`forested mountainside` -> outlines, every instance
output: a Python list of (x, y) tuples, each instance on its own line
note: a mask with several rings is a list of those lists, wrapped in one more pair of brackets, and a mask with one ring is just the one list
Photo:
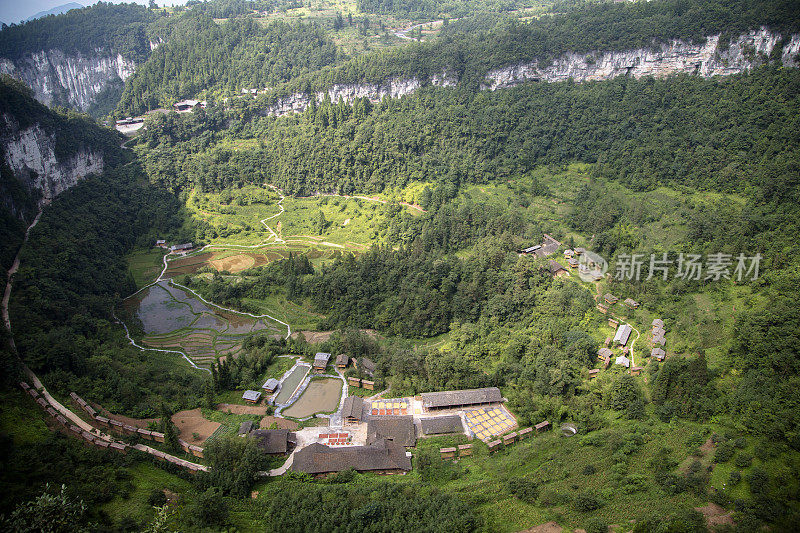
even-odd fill
[(425, 85), (439, 76), (457, 82), (474, 90), (483, 84), (491, 70), (536, 61), (546, 66), (563, 54), (655, 49), (674, 40), (703, 43), (709, 37), (720, 35), (722, 53), (732, 40), (749, 31), (765, 27), (775, 31), (779, 42), (773, 49), (782, 54), (785, 46), (800, 29), (800, 20), (792, 0), (760, 3), (741, 0), (728, 5), (714, 0), (689, 3), (669, 0), (664, 2), (638, 2), (631, 6), (608, 4), (575, 8), (564, 13), (541, 17), (523, 24), (513, 19), (488, 31), (444, 33), (443, 38), (407, 48), (360, 56), (340, 66), (302, 77), (268, 94), (265, 99), (272, 101), (298, 93), (312, 93), (340, 84), (379, 83), (391, 78), (414, 79)]
[(3, 222), (2, 254), (0, 263), (5, 271), (9, 268), (21, 241), (25, 226), (33, 221), (39, 207), (89, 174), (99, 174), (108, 166), (114, 166), (122, 160), (119, 145), (121, 139), (117, 134), (95, 124), (92, 120), (78, 114), (53, 111), (34, 100), (31, 89), (4, 74), (0, 79), (0, 167), (0, 216)]
[(231, 20), (219, 25), (204, 13), (188, 15), (176, 25), (169, 40), (154, 51), (149, 59), (139, 67), (124, 89), (119, 104), (122, 114), (135, 114), (150, 109), (170, 106), (178, 99), (208, 93), (238, 94), (240, 88), (261, 89), (279, 84), (335, 63), (341, 55), (333, 42), (321, 27), (313, 24), (292, 24), (276, 22), (263, 26), (249, 18)]
[(96, 114), (109, 112), (118, 101), (123, 81), (133, 72), (135, 66), (147, 58), (153, 41), (158, 42), (164, 32), (159, 30), (160, 24), (153, 13), (143, 6), (132, 4), (117, 5), (101, 2), (89, 8), (72, 10), (65, 14), (37, 19), (21, 25), (12, 25), (4, 29), (0, 37), (0, 73), (13, 75), (33, 88), (36, 98), (49, 105), (58, 105), (84, 110), (95, 110)]
[[(616, 4), (359, 0), (333, 4), (228, 0), (171, 9), (101, 6), (78, 13), (115, 13), (148, 41), (113, 113), (123, 117), (189, 97), (207, 98), (209, 106), (182, 113), (151, 113), (129, 144), (85, 116), (46, 109), (18, 81), (0, 79), (1, 199), (14, 210), (5, 226), (4, 269), (43, 197), (50, 200), (22, 249), (10, 301), (11, 332), (0, 331), (0, 489), (0, 529), (27, 530), (54, 514), (72, 531), (524, 531), (538, 525), (621, 533), (700, 533), (719, 521), (722, 531), (795, 531), (800, 523), (800, 412), (798, 408), (800, 324), (800, 122), (800, 9), (788, 0), (670, 0)], [(362, 453), (359, 433), (343, 423), (345, 394), (410, 407), (422, 393), (497, 386), (502, 410), (517, 426), (437, 435), (419, 434), (404, 475), (386, 477), (354, 468), (319, 478), (237, 434), (249, 427), (285, 432), (287, 449), (312, 445)], [(99, 425), (129, 447), (127, 455), (82, 444), (16, 386), (25, 376), (17, 356), (35, 372), (56, 400), (95, 423), (70, 393), (75, 392), (97, 411), (141, 428), (125, 435)], [(430, 17), (457, 17), (415, 44), (412, 32), (390, 35), (387, 28)], [(314, 405), (309, 416), (290, 414), (313, 387), (334, 380), (333, 404)], [(592, 252), (608, 259), (608, 273), (587, 281), (568, 255)], [(273, 379), (280, 380), (276, 397), (255, 406), (243, 399)], [(496, 445), (490, 440), (546, 421), (536, 437)], [(319, 353), (333, 355), (323, 375), (304, 377)], [(59, 178), (75, 156), (92, 177)], [(204, 468), (192, 474), (164, 461), (165, 453)], [(122, 55), (124, 33), (96, 37)], [(612, 342), (618, 325), (629, 326), (630, 342)], [(334, 369), (339, 353), (359, 362)], [(664, 276), (650, 274), (659, 260), (669, 265)], [(151, 430), (163, 432), (164, 442), (143, 439)], [(240, 91), (270, 87), (254, 99)], [(395, 50), (369, 51), (380, 42)], [(366, 440), (378, 438), (366, 422)]]

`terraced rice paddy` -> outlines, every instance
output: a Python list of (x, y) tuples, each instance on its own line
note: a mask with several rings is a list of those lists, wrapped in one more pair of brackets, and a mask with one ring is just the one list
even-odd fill
[(236, 357), (242, 349), (242, 343), (248, 334), (257, 331), (265, 331), (279, 335), (285, 334), (284, 326), (266, 319), (257, 319), (221, 310), (207, 304), (163, 280), (124, 302), (124, 307), (129, 318), (138, 320), (145, 335), (142, 341), (145, 345), (155, 348), (183, 351), (197, 366), (208, 366), (218, 357)]
[(342, 391), (342, 381), (336, 378), (328, 378), (312, 380), (299, 399), (289, 407), (282, 411), (282, 415), (300, 419), (319, 413), (325, 413), (335, 411), (339, 404)]

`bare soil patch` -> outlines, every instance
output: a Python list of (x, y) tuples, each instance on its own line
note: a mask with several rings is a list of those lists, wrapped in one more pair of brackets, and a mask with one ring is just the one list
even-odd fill
[(233, 414), (239, 414), (266, 415), (266, 406), (246, 405), (242, 405), (224, 403), (216, 405), (216, 409), (223, 412), (229, 412)]
[(709, 502), (706, 506), (694, 508), (695, 510), (701, 512), (705, 518), (707, 526), (712, 529), (718, 526), (726, 525), (733, 526), (736, 524), (732, 518), (732, 512), (726, 510), (722, 507), (714, 503)]
[(551, 521), (546, 523), (538, 525), (522, 533), (561, 533), (563, 530), (563, 528), (553, 521)]
[[(177, 429), (179, 438), (191, 444), (201, 444), (222, 424), (203, 418), (200, 407), (192, 410), (187, 410), (176, 413), (172, 416), (172, 420)], [(200, 438), (196, 441), (192, 435), (196, 432)]]
[(255, 258), (250, 254), (239, 254), (220, 259), (210, 261), (211, 265), (219, 271), (228, 271), (233, 273), (242, 271), (252, 267), (255, 265)]
[(295, 422), (289, 419), (274, 417), (276, 416), (267, 415), (261, 419), (259, 426), (262, 429), (267, 429), (274, 423), (277, 425), (278, 429), (284, 429), (295, 430), (299, 429), (299, 425)]

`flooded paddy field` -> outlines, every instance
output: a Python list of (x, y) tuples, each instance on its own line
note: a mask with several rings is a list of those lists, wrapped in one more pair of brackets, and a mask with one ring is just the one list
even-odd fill
[(305, 390), (297, 401), (287, 408), (283, 410), (281, 414), (291, 417), (301, 419), (319, 413), (328, 413), (336, 410), (340, 402), (342, 390), (342, 380), (335, 378), (325, 378), (323, 379), (315, 379), (310, 382)]

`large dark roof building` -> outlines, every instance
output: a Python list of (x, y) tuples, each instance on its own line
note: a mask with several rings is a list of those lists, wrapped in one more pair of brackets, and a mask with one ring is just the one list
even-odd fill
[(433, 409), (452, 408), (478, 405), (501, 402), (502, 398), (500, 391), (497, 387), (488, 387), (488, 388), (422, 393), (422, 400), (424, 409)]
[(287, 453), (290, 444), (294, 443), (296, 439), (295, 435), (287, 429), (276, 429), (272, 430), (253, 430), (248, 434), (256, 439), (257, 445), (262, 452), (268, 454), (283, 454)]
[(443, 416), (428, 418), (424, 418), (420, 420), (421, 427), (423, 435), (430, 435), (452, 433), (463, 433), (463, 425), (461, 419), (458, 415), (452, 415), (450, 416)]
[(393, 416), (389, 417), (373, 417), (369, 419), (367, 429), (367, 444), (371, 444), (382, 439), (390, 440), (394, 443), (406, 447), (412, 447), (416, 445), (416, 430), (412, 416)]
[(314, 443), (295, 452), (291, 467), (293, 471), (305, 472), (311, 474), (322, 474), (343, 471), (352, 468), (360, 472), (372, 471), (383, 472), (399, 472), (411, 470), (411, 459), (407, 457), (405, 447), (385, 439), (380, 439), (370, 445), (336, 448)]

